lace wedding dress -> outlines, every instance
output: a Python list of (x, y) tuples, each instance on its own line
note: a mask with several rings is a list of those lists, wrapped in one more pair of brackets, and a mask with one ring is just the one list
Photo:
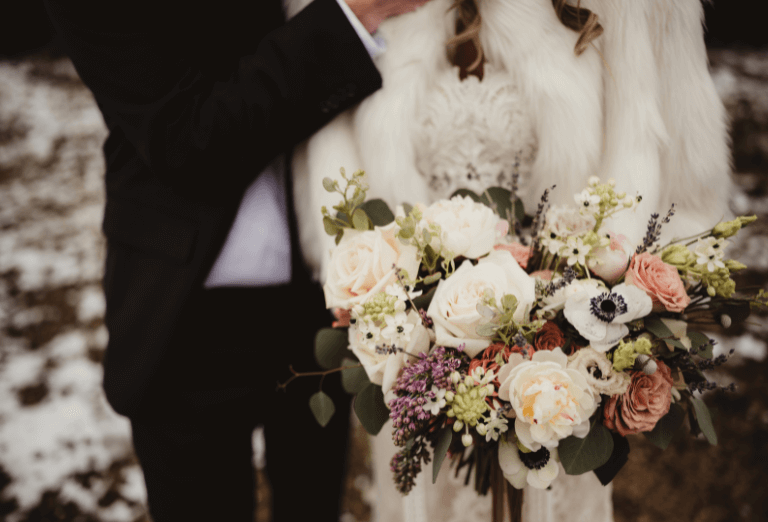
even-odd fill
[[(484, 78), (480, 82), (474, 75), (460, 81), (457, 69), (448, 69), (438, 76), (416, 115), (414, 136), (416, 160), (419, 173), (427, 184), (430, 200), (449, 197), (456, 189), (465, 188), (480, 192), (491, 186), (511, 186), (514, 172), (518, 172), (522, 191), (538, 150), (532, 121), (514, 81), (506, 74), (486, 65)], [(397, 450), (391, 441), (391, 430), (388, 423), (379, 435), (371, 439), (372, 459), (376, 488), (375, 522), (438, 522), (491, 522), (491, 496), (480, 497), (471, 486), (464, 486), (464, 473), (457, 476), (446, 460), (435, 484), (431, 483), (431, 465), (422, 471), (413, 490), (405, 497), (395, 490), (388, 463)], [(567, 476), (563, 469), (549, 491), (526, 488), (524, 493), (523, 520), (529, 522), (612, 522), (611, 486), (603, 487), (592, 473), (579, 476)]]

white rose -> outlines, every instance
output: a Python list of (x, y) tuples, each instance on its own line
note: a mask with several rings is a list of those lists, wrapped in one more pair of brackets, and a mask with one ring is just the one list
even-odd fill
[(483, 297), (486, 289), (490, 289), (499, 301), (506, 294), (514, 295), (519, 303), (513, 318), (518, 322), (527, 322), (530, 310), (535, 300), (535, 281), (518, 264), (508, 251), (494, 251), (474, 265), (467, 259), (448, 279), (440, 281), (427, 312), (434, 324), (437, 345), (457, 347), (464, 343), (466, 352), (471, 358), (490, 345), (490, 337), (479, 336), (476, 332), (476, 328), (488, 319), (482, 317), (477, 310), (477, 305)]
[(382, 386), (382, 392), (387, 393), (395, 383), (401, 370), (411, 356), (428, 351), (430, 344), (430, 332), (422, 323), (419, 314), (412, 310), (407, 313), (406, 324), (410, 326), (410, 333), (402, 351), (382, 353), (377, 353), (375, 346), (365, 342), (364, 336), (367, 332), (359, 327), (359, 321), (349, 327), (348, 335), (350, 348), (363, 366), (371, 382)]
[(474, 201), (468, 197), (455, 196), (449, 200), (439, 200), (424, 210), (423, 217), (424, 222), (438, 224), (441, 228), (441, 237), (444, 249), (448, 250), (456, 257), (462, 256), (472, 259), (476, 259), (490, 252), (495, 244), (498, 232), (496, 227), (501, 220), (490, 207)]
[(596, 411), (595, 392), (591, 389), (583, 375), (577, 370), (567, 368), (568, 358), (559, 348), (551, 351), (537, 351), (530, 361), (520, 362), (519, 358), (512, 359), (500, 370), (499, 377), (501, 384), (498, 398), (511, 403), (516, 415), (515, 424), (515, 432), (522, 444), (532, 451), (537, 451), (543, 446), (549, 448), (558, 446), (560, 440), (571, 435), (584, 438), (590, 429), (589, 417)]
[(373, 230), (366, 231), (346, 230), (340, 243), (332, 250), (328, 273), (324, 288), (327, 308), (338, 307), (348, 309), (357, 304), (363, 303), (371, 296), (381, 291), (396, 280), (394, 265), (405, 270), (410, 277), (416, 277), (419, 266), (416, 247), (402, 244), (395, 236), (395, 222), (383, 227), (377, 227)]
[(583, 375), (590, 387), (598, 393), (610, 396), (624, 393), (627, 389), (631, 381), (631, 377), (627, 374), (623, 372), (618, 372), (613, 370), (613, 364), (607, 357), (605, 353), (599, 352), (590, 347), (586, 347), (579, 350), (573, 355), (569, 357), (568, 368), (579, 371)]
[(593, 229), (596, 222), (594, 217), (590, 215), (582, 215), (578, 209), (572, 207), (556, 206), (552, 206), (547, 212), (545, 216), (546, 229), (555, 234), (561, 238), (587, 233)]

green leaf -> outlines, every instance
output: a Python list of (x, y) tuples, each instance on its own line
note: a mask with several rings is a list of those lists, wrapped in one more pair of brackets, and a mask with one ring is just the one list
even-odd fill
[(434, 287), (427, 293), (417, 297), (412, 300), (417, 310), (422, 309), (426, 310), (428, 309), (437, 287)]
[(453, 434), (453, 429), (449, 426), (445, 426), (439, 434), (434, 450), (434, 458), (432, 466), (432, 483), (435, 483), (443, 462), (446, 456), (452, 440)]
[(323, 218), (323, 223), (325, 231), (329, 235), (335, 235), (339, 232), (339, 228), (333, 221), (330, 217), (327, 216)]
[(481, 197), (473, 191), (466, 189), (459, 189), (452, 193), (449, 199), (453, 198), (455, 196), (469, 197), (476, 202), (481, 202)]
[(433, 284), (437, 282), (442, 278), (442, 274), (440, 273), (436, 273), (428, 276), (424, 278), (423, 282), (425, 285), (429, 285)]
[(517, 222), (523, 223), (525, 216), (524, 203), (518, 198), (516, 198), (514, 204), (514, 215)]
[(664, 340), (665, 342), (674, 346), (682, 350), (688, 351), (688, 349), (677, 339), (669, 328), (656, 316), (649, 316), (644, 319), (644, 323), (645, 328), (657, 337)]
[(319, 391), (310, 397), (309, 404), (311, 410), (318, 423), (323, 427), (327, 426), (335, 411), (335, 407), (332, 400), (328, 395), (321, 391)]
[(476, 327), (476, 334), (482, 337), (490, 337), (494, 335), (498, 326), (497, 324), (489, 323), (484, 323)]
[(505, 294), (502, 298), (502, 305), (505, 311), (515, 311), (518, 305), (518, 300), (514, 295), (510, 294)]
[(685, 415), (683, 408), (677, 404), (671, 404), (669, 412), (659, 420), (653, 430), (649, 432), (644, 432), (644, 434), (649, 441), (663, 450), (667, 448), (671, 441), (682, 425)]
[(412, 205), (408, 203), (403, 203), (402, 205), (405, 215), (411, 214), (410, 213), (413, 208), (413, 205)]
[(370, 230), (370, 221), (366, 213), (360, 208), (356, 208), (352, 216), (353, 227), (359, 231), (365, 231)]
[(706, 335), (696, 331), (688, 331), (687, 334), (691, 342), (691, 346), (692, 348), (701, 346), (707, 343), (707, 347), (705, 349), (698, 352), (698, 356), (710, 359), (713, 357), (713, 346), (709, 343), (710, 339)]
[(362, 425), (370, 435), (377, 435), (389, 417), (389, 411), (384, 402), (384, 397), (380, 386), (374, 384), (370, 384), (355, 396), (354, 405), (354, 410)]
[(350, 367), (350, 368), (342, 370), (341, 375), (342, 385), (345, 391), (353, 395), (357, 394), (371, 383), (365, 370), (358, 361), (348, 358), (344, 358), (341, 364), (342, 367)]
[(574, 475), (579, 475), (598, 468), (607, 462), (613, 451), (614, 442), (610, 432), (599, 421), (595, 420), (590, 431), (586, 437), (582, 439), (574, 436), (570, 436), (560, 441), (558, 451), (563, 466), (567, 474)]
[[(481, 195), (481, 202), (491, 207), (495, 205), (497, 214), (503, 219), (507, 219), (507, 211), (512, 211), (511, 191), (508, 190), (501, 187), (490, 187)], [(490, 195), (490, 201), (488, 198)]]
[(717, 445), (717, 436), (714, 428), (709, 410), (706, 404), (702, 400), (695, 397), (691, 397), (691, 402), (694, 408), (697, 424), (708, 441), (713, 445)]
[(370, 219), (374, 226), (386, 226), (394, 221), (395, 217), (387, 204), (382, 199), (373, 199), (368, 201), (367, 201), (360, 206), (365, 212)]
[(340, 367), (343, 358), (352, 356), (352, 352), (348, 350), (348, 334), (347, 329), (337, 328), (322, 328), (316, 333), (314, 351), (316, 360), (321, 367), (325, 369), (331, 369)]
[(335, 187), (334, 182), (330, 177), (325, 177), (322, 181), (323, 188), (328, 192), (333, 192), (335, 191)]

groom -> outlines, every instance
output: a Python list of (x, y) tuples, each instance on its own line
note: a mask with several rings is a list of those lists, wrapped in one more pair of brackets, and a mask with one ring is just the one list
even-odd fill
[[(195, 8), (193, 3), (174, 3), (175, 10), (157, 10), (169, 4), (139, 0), (108, 2), (65, 0), (46, 0), (46, 7), (83, 81), (91, 89), (110, 133), (104, 145), (107, 196), (103, 227), (108, 242), (103, 285), (107, 302), (106, 323), (110, 336), (105, 359), (104, 389), (114, 410), (131, 418), (134, 446), (144, 471), (151, 514), (155, 522), (200, 520), (253, 521), (255, 487), (250, 434), (258, 423), (265, 426), (267, 470), (273, 490), (273, 519), (282, 520), (337, 520), (345, 454), (349, 400), (339, 398), (335, 417), (325, 430), (316, 425), (306, 404), (318, 386), (317, 379), (299, 379), (284, 393), (276, 393), (276, 383), (287, 379), (289, 364), (298, 370), (313, 370), (312, 341), (315, 330), (329, 322), (321, 290), (308, 276), (297, 245), (287, 164), (290, 148), (380, 87), (382, 81), (370, 57), (382, 49), (370, 35), (383, 19), (414, 9), (425, 0), (317, 0), (286, 23), (279, 0), (221, 1)], [(341, 394), (339, 383), (329, 377), (323, 381), (324, 392)]]

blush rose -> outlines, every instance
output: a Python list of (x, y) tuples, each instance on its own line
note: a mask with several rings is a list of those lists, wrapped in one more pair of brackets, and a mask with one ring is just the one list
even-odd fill
[(690, 303), (690, 298), (675, 266), (663, 262), (660, 258), (646, 252), (633, 257), (625, 277), (626, 282), (644, 290), (652, 300), (654, 311), (682, 312)]
[(610, 397), (606, 404), (604, 411), (604, 423), (606, 427), (624, 436), (653, 430), (658, 420), (669, 412), (671, 401), (671, 392), (673, 381), (670, 368), (661, 361), (657, 361), (657, 370), (650, 376), (641, 371), (632, 372), (632, 377), (628, 390), (622, 394)]

